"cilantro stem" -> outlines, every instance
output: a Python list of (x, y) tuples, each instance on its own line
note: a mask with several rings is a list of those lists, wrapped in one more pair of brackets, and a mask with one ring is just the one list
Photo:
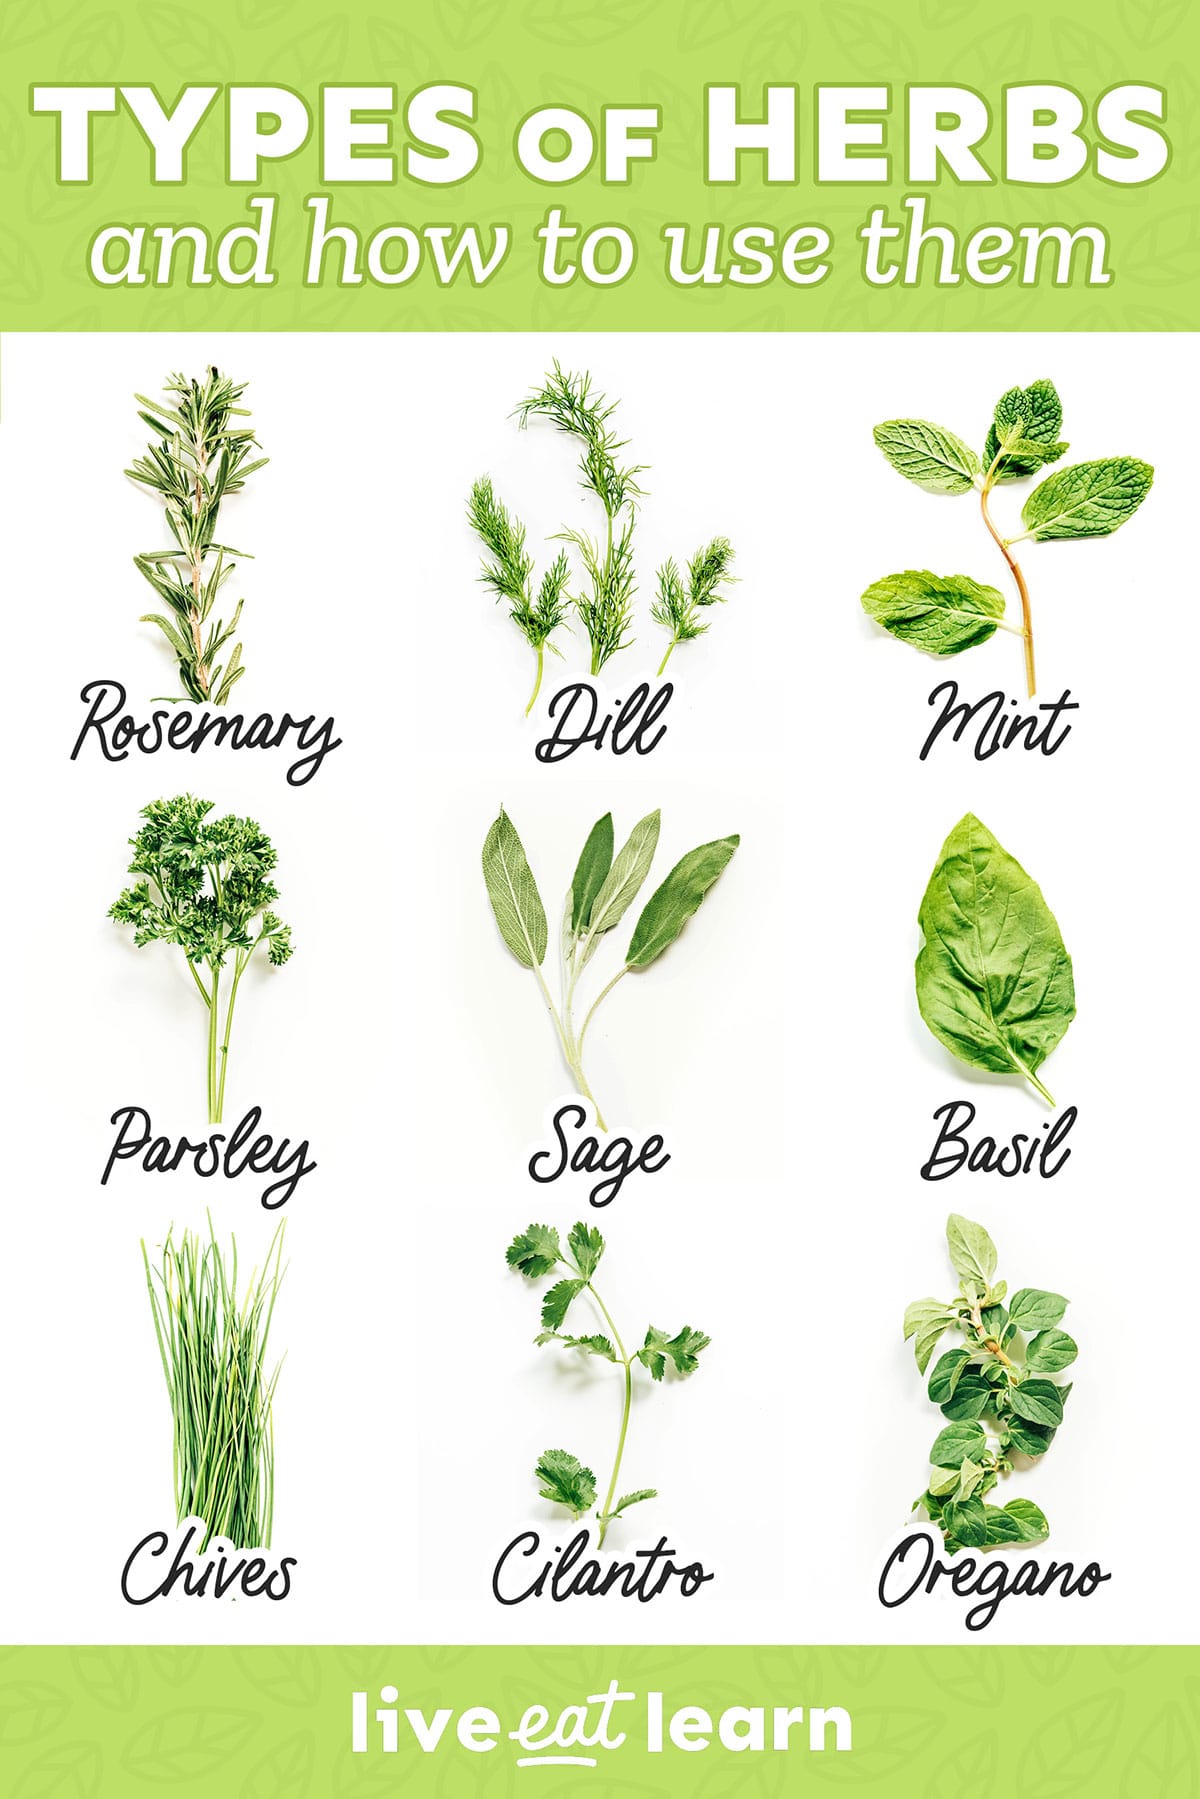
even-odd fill
[(588, 1280), (586, 1289), (594, 1299), (610, 1331), (624, 1370), (624, 1401), (616, 1454), (603, 1508), (598, 1515), (598, 1547), (603, 1546), (614, 1500), (626, 1441), (632, 1402), (632, 1359), (627, 1353), (616, 1325), (595, 1287)]
[(1032, 619), (1029, 593), (1021, 568), (1011, 553), (1010, 545), (1002, 536), (992, 521), (988, 506), (992, 471), (990, 470), (980, 489), (982, 516), (987, 529), (1003, 556), (1015, 583), (1020, 599), (1022, 611), (1025, 666), (1028, 696), (1032, 698), (1036, 691), (1036, 681)]

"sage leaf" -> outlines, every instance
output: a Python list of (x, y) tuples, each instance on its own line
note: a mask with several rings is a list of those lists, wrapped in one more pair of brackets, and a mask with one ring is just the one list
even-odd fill
[(735, 834), (701, 846), (691, 851), (678, 862), (645, 906), (637, 922), (626, 958), (628, 968), (645, 968), (655, 961), (675, 940), (701, 904), (708, 890), (727, 866), (739, 844), (741, 838)]
[(1010, 1399), (1013, 1410), (1017, 1417), (1042, 1425), (1057, 1427), (1063, 1420), (1062, 1392), (1051, 1380), (1033, 1379), (1011, 1387)]
[(538, 890), (519, 837), (507, 815), (502, 808), (485, 839), (482, 855), (483, 871), (488, 895), (501, 936), (518, 961), (525, 967), (541, 966), (546, 953), (548, 933), (546, 916)]
[(1052, 1329), (1038, 1333), (1029, 1343), (1026, 1359), (1026, 1367), (1041, 1373), (1056, 1373), (1069, 1366), (1077, 1357), (1078, 1349), (1074, 1339), (1067, 1333)]
[(983, 1426), (977, 1422), (949, 1424), (935, 1440), (930, 1453), (931, 1465), (938, 1468), (960, 1468), (964, 1459), (976, 1460), (987, 1448), (987, 1439)]
[(594, 902), (612, 866), (614, 847), (614, 833), (611, 813), (606, 813), (593, 827), (582, 852), (573, 878), (571, 928), (576, 935), (589, 925)]
[(1058, 1324), (1064, 1315), (1068, 1302), (1062, 1295), (1036, 1289), (1021, 1289), (1014, 1295), (1009, 1308), (1010, 1321), (1026, 1332), (1043, 1330)]
[(892, 466), (906, 478), (928, 492), (954, 494), (968, 491), (980, 469), (979, 459), (973, 450), (953, 433), (927, 421), (916, 419), (895, 419), (874, 427), (874, 441)]
[(1005, 393), (996, 404), (993, 423), (989, 431), (983, 454), (983, 468), (989, 471), (1004, 448), (992, 478), (997, 482), (1011, 481), (1034, 474), (1043, 466), (1060, 458), (1070, 446), (1058, 440), (1062, 425), (1061, 402), (1053, 383), (1041, 378), (1025, 389), (1014, 388)]
[(657, 845), (660, 826), (660, 811), (656, 809), (641, 820), (634, 828), (624, 846), (613, 861), (592, 903), (589, 930), (593, 939), (613, 928), (620, 920), (642, 885), (649, 870)]
[(997, 1251), (989, 1234), (984, 1228), (960, 1215), (952, 1214), (948, 1220), (946, 1234), (951, 1265), (960, 1278), (973, 1283), (981, 1295), (988, 1291), (997, 1266)]
[(921, 1015), (934, 1036), (965, 1063), (997, 1073), (1022, 1073), (1052, 1106), (1053, 1099), (1036, 1076), (1039, 1067), (1061, 1039), (1076, 1013), (1072, 967), (1056, 922), (1037, 885), (974, 814), (966, 814), (947, 837), (921, 903), (919, 921), (925, 940), (916, 960), (916, 988)]
[(1150, 465), (1131, 457), (1118, 457), (1075, 465), (1050, 476), (1031, 493), (1021, 512), (1027, 535), (1039, 542), (1102, 537), (1112, 534), (1135, 513), (1153, 483), (1153, 470)]
[(865, 611), (889, 633), (935, 656), (954, 655), (984, 642), (994, 634), (1005, 613), (1005, 598), (996, 588), (980, 584), (965, 575), (937, 576), (930, 571), (909, 569), (880, 579), (867, 588), (860, 600)]
[(573, 1455), (563, 1450), (549, 1450), (540, 1455), (534, 1472), (541, 1483), (539, 1490), (540, 1497), (567, 1507), (577, 1519), (595, 1503), (597, 1492), (595, 1474)]

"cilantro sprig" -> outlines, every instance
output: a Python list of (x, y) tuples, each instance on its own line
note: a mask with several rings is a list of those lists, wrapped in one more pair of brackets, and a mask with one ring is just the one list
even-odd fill
[[(617, 1327), (592, 1278), (605, 1252), (605, 1241), (599, 1230), (580, 1221), (570, 1229), (565, 1252), (556, 1228), (534, 1222), (514, 1238), (506, 1253), (507, 1264), (531, 1282), (564, 1271), (542, 1297), (541, 1318), (543, 1329), (534, 1340), (539, 1347), (554, 1341), (569, 1351), (611, 1362), (623, 1371), (624, 1399), (617, 1449), (603, 1505), (597, 1509), (599, 1545), (603, 1545), (610, 1523), (634, 1505), (657, 1496), (657, 1489), (640, 1488), (615, 1498), (631, 1413), (634, 1365), (643, 1367), (654, 1382), (662, 1382), (669, 1366), (679, 1377), (693, 1373), (710, 1337), (687, 1325), (672, 1335), (654, 1326), (648, 1327), (641, 1348), (627, 1352)], [(535, 1470), (540, 1496), (569, 1510), (577, 1521), (596, 1506), (598, 1487), (595, 1472), (567, 1450), (549, 1448), (539, 1457)], [(585, 1292), (594, 1303), (608, 1331), (574, 1335), (563, 1328), (571, 1308)]]
[(1048, 1537), (1048, 1522), (1037, 1504), (1019, 1497), (1000, 1507), (985, 1503), (987, 1495), (1014, 1471), (1013, 1454), (1035, 1461), (1047, 1451), (1060, 1425), (1071, 1386), (1051, 1378), (1076, 1360), (1076, 1341), (1058, 1327), (1069, 1302), (1061, 1295), (1040, 1289), (1021, 1289), (1009, 1299), (1006, 1281), (996, 1281), (997, 1250), (985, 1228), (952, 1213), (946, 1231), (950, 1260), (961, 1281), (957, 1296), (946, 1302), (928, 1298), (911, 1303), (904, 1316), (904, 1339), (913, 1339), (917, 1366), (923, 1375), (947, 1330), (959, 1333), (964, 1343), (941, 1354), (930, 1374), (927, 1391), (947, 1421), (930, 1450), (931, 1475), (927, 1489), (914, 1504), (942, 1529), (950, 1554), (963, 1547), (990, 1549), (1010, 1542), (1037, 1543)]
[[(279, 967), (292, 956), (291, 930), (272, 909), (279, 892), (269, 877), (278, 857), (270, 841), (253, 820), (229, 815), (212, 820), (213, 802), (184, 795), (151, 803), (140, 814), (146, 822), (130, 842), (135, 852), (128, 871), (143, 878), (122, 892), (107, 914), (118, 923), (132, 926), (137, 948), (160, 940), (182, 949), (191, 978), (207, 1012), (207, 1095), (210, 1123), (221, 1123), (232, 1025), (239, 984), (255, 953), (264, 947), (271, 966)], [(221, 1026), (222, 973), (230, 963), (233, 971)]]

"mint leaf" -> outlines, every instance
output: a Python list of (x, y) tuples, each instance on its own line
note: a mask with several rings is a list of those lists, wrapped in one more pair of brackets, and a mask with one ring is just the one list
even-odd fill
[(561, 1247), (557, 1230), (550, 1226), (533, 1223), (516, 1236), (506, 1252), (507, 1264), (531, 1279), (546, 1275), (561, 1258)]
[(909, 569), (882, 578), (867, 588), (860, 598), (864, 611), (893, 636), (936, 656), (954, 655), (988, 640), (1004, 617), (1006, 600), (996, 588), (983, 585), (964, 575), (937, 576), (930, 571)]
[(1153, 470), (1148, 464), (1127, 456), (1074, 465), (1050, 476), (1029, 496), (1021, 512), (1027, 535), (1039, 542), (1101, 537), (1112, 534), (1135, 513), (1152, 485)]
[(553, 1449), (542, 1453), (536, 1465), (535, 1474), (541, 1482), (539, 1493), (541, 1497), (567, 1507), (577, 1519), (594, 1505), (597, 1495), (596, 1480), (593, 1471), (582, 1465), (574, 1455), (562, 1450)]
[(1063, 423), (1061, 402), (1052, 382), (1042, 378), (1026, 389), (1014, 388), (1004, 394), (996, 404), (993, 424), (989, 431), (983, 455), (983, 470), (989, 470), (1004, 445), (1004, 453), (993, 476), (994, 481), (1011, 481), (1036, 473), (1042, 466), (1058, 459), (1070, 446), (1057, 440)]
[(1065, 1312), (1068, 1302), (1064, 1297), (1058, 1294), (1038, 1289), (1021, 1289), (1013, 1297), (1009, 1306), (1010, 1321), (1024, 1332), (1039, 1331), (1058, 1324)]
[(604, 1239), (599, 1230), (581, 1221), (574, 1225), (568, 1234), (568, 1246), (584, 1281), (588, 1281), (601, 1260), (605, 1246)]
[(927, 421), (915, 419), (898, 419), (884, 422), (873, 429), (874, 442), (895, 469), (927, 492), (953, 494), (968, 491), (980, 469), (979, 459), (971, 448), (954, 434)]
[(543, 1326), (550, 1330), (557, 1331), (564, 1321), (568, 1308), (586, 1284), (580, 1279), (564, 1279), (555, 1284), (545, 1295), (542, 1303), (541, 1318)]

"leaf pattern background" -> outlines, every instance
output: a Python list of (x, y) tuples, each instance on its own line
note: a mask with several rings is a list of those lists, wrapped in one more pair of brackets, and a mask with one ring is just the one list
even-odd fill
[[(1187, 0), (1075, 0), (990, 14), (968, 0), (911, 0), (902, 8), (850, 0), (819, 10), (760, 0), (435, 0), (425, 9), (331, 8), (322, 0), (219, 0), (187, 13), (162, 1), (9, 0), (0, 14), (0, 330), (63, 329), (89, 308), (99, 329), (626, 330), (1063, 330), (1188, 328), (1200, 302), (1200, 227), (1188, 184), (1200, 158), (1200, 135), (1184, 128), (1200, 62), (1200, 17)], [(350, 78), (397, 85), (396, 145), (404, 143), (403, 100), (428, 81), (460, 80), (476, 88), (482, 164), (471, 180), (448, 188), (397, 183), (333, 189), (335, 219), (366, 231), (393, 224), (511, 223), (514, 249), (485, 286), (440, 289), (425, 268), (402, 293), (367, 281), (357, 288), (303, 287), (307, 194), (321, 190), (316, 121), (307, 147), (268, 171), (279, 202), (273, 249), (279, 279), (271, 289), (101, 288), (87, 276), (86, 249), (99, 222), (195, 220), (215, 234), (245, 220), (244, 193), (227, 189), (219, 101), (190, 150), (187, 191), (150, 188), (145, 144), (123, 117), (97, 123), (95, 180), (88, 186), (55, 188), (50, 164), (53, 123), (27, 113), (32, 82), (120, 79), (123, 70), (174, 94), (183, 80), (284, 81), (316, 100), (317, 83)], [(1158, 181), (1126, 190), (1086, 173), (1066, 188), (935, 185), (928, 220), (967, 233), (986, 224), (1103, 222), (1117, 279), (1107, 288), (999, 285), (870, 289), (861, 277), (858, 231), (870, 206), (885, 197), (895, 212), (906, 190), (902, 98), (907, 82), (946, 78), (977, 88), (991, 103), (995, 129), (980, 151), (989, 166), (998, 162), (1002, 85), (1046, 78), (1075, 84), (1090, 101), (1118, 78), (1165, 83), (1173, 158)], [(584, 94), (593, 124), (600, 103), (658, 103), (664, 110), (657, 155), (623, 188), (604, 187), (598, 166), (566, 189), (536, 188), (514, 163), (514, 128), (531, 108)], [(773, 224), (780, 236), (801, 223), (823, 224), (835, 233), (831, 274), (817, 287), (671, 287), (664, 278), (663, 224)], [(797, 185), (764, 187), (754, 158), (740, 187), (706, 188), (703, 179), (703, 93), (706, 82), (737, 80), (750, 110), (767, 80), (798, 84), (800, 155)], [(889, 83), (895, 108), (887, 134), (894, 176), (886, 192), (813, 184), (812, 87), (816, 83)], [(540, 278), (534, 228), (551, 203), (585, 226), (615, 219), (635, 229), (638, 257), (632, 277), (617, 288), (549, 287)]]

